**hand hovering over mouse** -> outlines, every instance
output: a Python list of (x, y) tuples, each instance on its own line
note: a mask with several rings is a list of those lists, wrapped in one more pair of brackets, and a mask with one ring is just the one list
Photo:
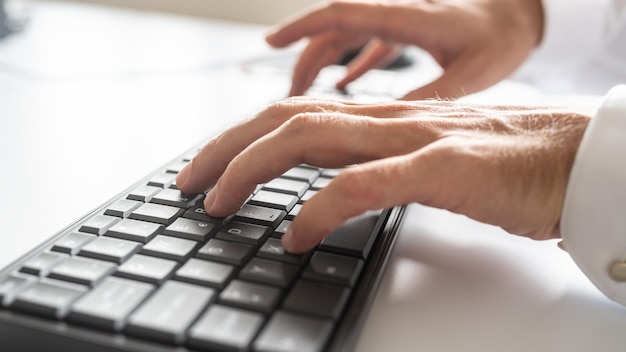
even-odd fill
[(414, 45), (428, 51), (444, 70), (443, 75), (436, 80), (405, 95), (404, 100), (418, 100), (435, 97), (454, 98), (484, 89), (507, 77), (523, 62), (540, 41), (543, 29), (543, 12), (540, 0), (473, 0), (347, 1), (324, 2), (279, 25), (266, 36), (267, 43), (275, 47), (284, 47), (303, 38), (309, 38), (308, 44), (302, 53), (294, 69), (290, 96), (303, 95), (311, 85), (322, 68), (336, 63), (347, 53), (364, 46), (360, 55), (348, 64), (347, 75), (337, 83), (337, 88), (342, 88), (372, 68), (383, 66), (395, 58), (403, 45)]
[(343, 171), (327, 186), (307, 201), (283, 238), (283, 246), (290, 252), (303, 252), (312, 248), (335, 228), (351, 217), (367, 211), (415, 202), (464, 214), (479, 221), (499, 226), (512, 233), (539, 239), (559, 238), (559, 222), (565, 190), (574, 157), (589, 120), (587, 116), (556, 108), (509, 107), (489, 107), (441, 101), (397, 102), (367, 105), (297, 97), (271, 105), (252, 118), (228, 130), (207, 144), (197, 156), (178, 174), (177, 185), (183, 192), (200, 192), (215, 184), (205, 199), (205, 208), (212, 216), (226, 216), (237, 211), (258, 184), (267, 182), (293, 167), (304, 163), (325, 168), (334, 168), (355, 164)]

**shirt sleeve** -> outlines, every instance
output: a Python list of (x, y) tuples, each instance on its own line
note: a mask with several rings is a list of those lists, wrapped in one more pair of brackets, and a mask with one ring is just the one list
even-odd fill
[(564, 247), (586, 276), (607, 296), (613, 300), (626, 306), (626, 209), (624, 201), (626, 197), (626, 86), (622, 85), (614, 88), (608, 93), (595, 116), (591, 120), (583, 138), (574, 162), (566, 192), (561, 220), (561, 231)]

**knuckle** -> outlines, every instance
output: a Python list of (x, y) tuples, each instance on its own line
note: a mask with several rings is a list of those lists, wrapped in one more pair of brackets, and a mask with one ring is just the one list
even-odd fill
[(301, 112), (292, 116), (283, 126), (283, 132), (292, 135), (305, 135), (311, 131), (323, 125), (323, 120), (321, 116), (316, 113), (305, 112)]
[(206, 155), (204, 154), (210, 153), (211, 150), (215, 149), (219, 141), (223, 138), (221, 134), (219, 136), (209, 141), (204, 145), (202, 147), (196, 156), (194, 156), (194, 159), (201, 158), (199, 157)]
[(508, 133), (512, 133), (511, 127), (508, 122), (503, 119), (502, 117), (493, 115), (488, 115), (484, 117), (481, 122), (481, 125), (485, 126), (489, 132)]
[(453, 156), (459, 152), (459, 147), (463, 142), (463, 137), (453, 135), (445, 136), (437, 141), (431, 144), (428, 149), (426, 153), (418, 153), (414, 156), (418, 156), (422, 158), (438, 160), (442, 158), (447, 158)]
[(269, 115), (276, 115), (282, 113), (286, 111), (291, 111), (296, 108), (299, 104), (298, 99), (292, 97), (276, 102), (272, 103), (273, 104), (268, 105), (262, 113)]
[(291, 97), (281, 101), (275, 102), (269, 105), (256, 116), (259, 118), (273, 126), (279, 126), (289, 120), (289, 118), (293, 115), (295, 111), (302, 109), (303, 103), (301, 100), (293, 97)]

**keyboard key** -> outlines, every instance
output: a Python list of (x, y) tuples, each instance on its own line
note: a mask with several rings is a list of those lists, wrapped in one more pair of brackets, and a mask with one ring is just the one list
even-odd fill
[(275, 228), (283, 220), (286, 215), (285, 211), (245, 204), (234, 216), (233, 220), (237, 221), (250, 223)]
[(291, 195), (280, 193), (262, 190), (257, 193), (249, 200), (248, 204), (254, 205), (282, 210), (289, 212), (298, 201), (298, 197)]
[(88, 290), (85, 286), (55, 281), (56, 280), (42, 280), (27, 287), (16, 295), (15, 299), (11, 305), (12, 308), (26, 311), (52, 318), (61, 319), (65, 317), (72, 303)]
[(128, 315), (153, 291), (154, 286), (144, 283), (113, 277), (108, 277), (99, 285), (76, 302), (73, 306), (68, 316), (69, 321), (84, 323), (106, 329), (110, 330), (121, 331), (125, 325)]
[(300, 203), (303, 203), (311, 199), (318, 191), (314, 190), (307, 190), (304, 195), (300, 198)]
[(120, 199), (107, 208), (104, 214), (106, 215), (113, 216), (121, 218), (126, 218), (136, 209), (140, 207), (143, 203), (139, 201), (127, 199)]
[(313, 255), (302, 277), (350, 286), (354, 285), (364, 265), (363, 260), (351, 257), (317, 251)]
[(201, 242), (205, 242), (219, 227), (216, 223), (183, 218), (178, 218), (162, 232), (166, 235), (188, 239)]
[(68, 234), (57, 240), (51, 249), (53, 251), (68, 254), (75, 254), (79, 252), (84, 245), (98, 237), (90, 234), (75, 232), (73, 232)]
[(320, 174), (319, 170), (311, 168), (303, 167), (295, 167), (285, 172), (281, 177), (283, 178), (306, 182), (312, 184), (319, 175)]
[(195, 241), (163, 235), (159, 235), (144, 245), (141, 251), (142, 254), (179, 261), (183, 261), (191, 257), (192, 252), (198, 243)]
[(119, 267), (115, 275), (127, 278), (146, 282), (155, 284), (159, 284), (165, 281), (173, 272), (176, 268), (178, 264), (174, 261), (137, 254), (136, 254)]
[(274, 314), (253, 345), (255, 352), (316, 352), (323, 351), (332, 330), (333, 325), (331, 321), (317, 318), (301, 316), (297, 314), (279, 311)]
[(42, 276), (46, 276), (50, 271), (53, 267), (68, 257), (69, 256), (57, 253), (47, 252), (42, 252), (33, 258), (29, 259), (20, 269), (21, 272), (36, 275)]
[(164, 172), (164, 173), (157, 174), (151, 177), (147, 184), (148, 186), (152, 186), (162, 188), (166, 188), (170, 186), (171, 184), (175, 182), (176, 174)]
[(271, 234), (272, 230), (268, 227), (238, 222), (229, 222), (214, 236), (218, 239), (233, 241), (255, 245), (260, 245)]
[(359, 216), (347, 220), (344, 224), (337, 228), (321, 242), (320, 249), (341, 254), (345, 254), (358, 257), (365, 259), (367, 258), (384, 219), (379, 219), (382, 212), (381, 210), (367, 212)]
[(199, 258), (217, 261), (238, 266), (243, 265), (254, 253), (255, 247), (249, 245), (215, 239), (211, 239), (202, 247), (198, 251), (196, 255)]
[(311, 189), (315, 190), (319, 190), (326, 187), (332, 180), (332, 178), (323, 177), (319, 177), (311, 186)]
[(169, 189), (169, 188), (161, 191), (155, 195), (153, 197), (150, 201), (152, 203), (177, 207), (186, 209), (193, 206), (196, 206), (201, 199), (205, 196), (202, 194), (188, 194), (184, 193), (179, 190), (175, 189)]
[(161, 232), (162, 225), (141, 221), (129, 219), (123, 219), (107, 231), (106, 236), (115, 237), (117, 238), (146, 243), (152, 239), (156, 234)]
[(321, 174), (322, 174), (322, 176), (329, 178), (333, 178), (337, 176), (343, 171), (346, 169), (344, 168), (340, 168), (338, 169), (324, 169)]
[(127, 260), (131, 256), (140, 250), (141, 247), (139, 243), (132, 241), (118, 239), (110, 237), (99, 237), (83, 247), (79, 254), (81, 256), (108, 261), (120, 264)]
[(312, 315), (320, 316), (335, 319), (339, 318), (350, 294), (350, 290), (346, 287), (317, 282), (306, 280), (299, 280), (288, 295), (283, 304), (283, 308)]
[(184, 160), (180, 160), (172, 163), (169, 165), (168, 164), (167, 171), (169, 173), (179, 173), (189, 162)]
[(12, 303), (14, 297), (19, 291), (24, 289), (28, 285), (35, 283), (36, 279), (32, 277), (27, 276), (9, 275), (4, 281), (0, 282), (0, 305), (5, 307)]
[(190, 258), (176, 273), (175, 278), (181, 281), (218, 288), (223, 288), (234, 273), (234, 266), (220, 263), (218, 263), (194, 258)]
[(132, 219), (161, 224), (167, 225), (173, 222), (183, 211), (180, 209), (175, 207), (157, 204), (150, 203), (146, 203), (141, 206), (130, 214), (129, 218)]
[(253, 310), (269, 314), (277, 304), (281, 294), (281, 290), (278, 288), (265, 285), (247, 282), (235, 279), (231, 281), (229, 285), (220, 293), (220, 301), (225, 304), (247, 309)]
[(215, 304), (210, 306), (208, 310), (191, 329), (189, 335), (189, 343), (193, 348), (222, 351), (241, 351), (246, 350), (259, 330), (265, 318), (261, 314)]
[(73, 257), (65, 260), (53, 268), (50, 273), (49, 277), (57, 279), (85, 285), (94, 286), (116, 269), (116, 265), (112, 263), (85, 258)]
[(95, 215), (84, 222), (80, 227), (80, 231), (84, 232), (89, 233), (100, 235), (104, 234), (108, 229), (119, 221), (119, 218), (106, 215)]
[(261, 257), (275, 260), (287, 263), (298, 264), (303, 264), (307, 261), (311, 254), (310, 252), (303, 254), (294, 254), (286, 252), (282, 245), (280, 240), (276, 238), (269, 238), (258, 251), (257, 256)]
[(296, 204), (288, 214), (286, 217), (287, 220), (293, 221), (298, 214), (301, 210), (302, 208), (302, 204)]
[(283, 234), (285, 234), (290, 226), (291, 226), (292, 221), (290, 220), (283, 220), (280, 224), (275, 230), (273, 234), (273, 237), (276, 237), (281, 238)]
[(292, 180), (283, 178), (277, 178), (272, 180), (264, 185), (263, 189), (270, 191), (272, 191), (294, 195), (300, 197), (307, 191), (309, 187), (309, 183), (305, 182)]
[(239, 274), (239, 278), (252, 281), (284, 287), (289, 286), (293, 280), (299, 269), (299, 267), (294, 265), (260, 258), (252, 258)]
[(153, 186), (143, 185), (145, 186), (140, 186), (132, 191), (128, 194), (127, 199), (139, 201), (148, 203), (151, 200), (153, 196), (160, 192), (163, 188)]
[(182, 344), (186, 336), (186, 332), (190, 326), (202, 312), (205, 307), (214, 299), (214, 289), (173, 281), (168, 281), (144, 304), (134, 313), (130, 316), (127, 331), (131, 334), (175, 344)]

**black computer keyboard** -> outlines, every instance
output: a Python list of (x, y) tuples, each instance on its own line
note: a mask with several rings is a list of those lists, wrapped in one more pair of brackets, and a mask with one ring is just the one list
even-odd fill
[(278, 178), (259, 186), (237, 213), (227, 218), (212, 218), (203, 209), (204, 194), (183, 194), (175, 186), (175, 176), (198, 150), (198, 146), (180, 156), (53, 237), (45, 243), (0, 272), (0, 351), (327, 351), (351, 350), (383, 273), (403, 211), (402, 207), (370, 212), (348, 221), (308, 254), (296, 255), (285, 252), (279, 240), (305, 202), (342, 170), (319, 169), (304, 165), (293, 168)]

